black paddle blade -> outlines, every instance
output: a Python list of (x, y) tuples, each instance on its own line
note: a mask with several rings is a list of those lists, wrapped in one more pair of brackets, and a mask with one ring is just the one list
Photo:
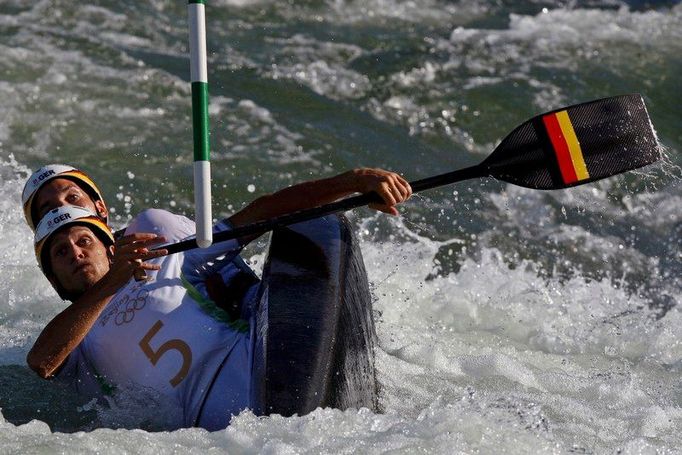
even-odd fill
[(660, 158), (660, 148), (643, 100), (640, 94), (631, 94), (593, 101), (572, 106), (537, 116), (521, 125), (511, 132), (482, 164), (492, 177), (521, 186), (537, 189), (560, 189), (574, 186), (608, 177), (653, 163)]

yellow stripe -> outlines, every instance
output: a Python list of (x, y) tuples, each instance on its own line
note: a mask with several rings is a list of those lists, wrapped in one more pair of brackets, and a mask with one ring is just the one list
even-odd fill
[(555, 113), (565, 140), (568, 146), (571, 158), (578, 180), (584, 180), (590, 178), (584, 159), (581, 147), (567, 112), (566, 110)]

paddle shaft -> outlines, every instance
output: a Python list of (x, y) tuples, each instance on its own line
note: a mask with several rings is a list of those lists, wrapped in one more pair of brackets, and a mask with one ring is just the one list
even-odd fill
[[(213, 234), (214, 243), (241, 237), (259, 234), (278, 228), (297, 223), (367, 205), (371, 203), (382, 203), (383, 201), (379, 195), (373, 192), (348, 198), (321, 206), (283, 215), (270, 219), (238, 227), (231, 230)], [(481, 164), (474, 166), (411, 182), (410, 185), (415, 193), (465, 180), (488, 176), (489, 172), (485, 166)], [(187, 240), (157, 248), (168, 250), (168, 255), (189, 250), (198, 247), (195, 239)]]

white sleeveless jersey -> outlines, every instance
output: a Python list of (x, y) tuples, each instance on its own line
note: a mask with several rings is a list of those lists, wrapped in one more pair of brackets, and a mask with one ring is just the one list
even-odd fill
[[(92, 394), (110, 393), (121, 387), (141, 390), (151, 388), (169, 402), (168, 406), (182, 408), (182, 418), (177, 421), (178, 426), (192, 426), (196, 424), (203, 401), (220, 367), (240, 372), (235, 379), (238, 392), (226, 412), (237, 413), (248, 405), (252, 349), (253, 323), (240, 325), (226, 321), (226, 314), (206, 299), (201, 284), (202, 273), (220, 256), (226, 256), (217, 265), (233, 264), (240, 247), (236, 239), (215, 244), (206, 249), (197, 249), (152, 260), (162, 268), (157, 272), (149, 272), (150, 281), (137, 282), (132, 279), (113, 297), (82, 342), (71, 354), (57, 376), (74, 381), (80, 392)], [(194, 234), (194, 223), (189, 219), (161, 210), (152, 209), (141, 213), (126, 230), (126, 234), (137, 232), (153, 232), (166, 237), (169, 243), (182, 240)], [(230, 226), (225, 221), (214, 226), (217, 231), (229, 230)]]

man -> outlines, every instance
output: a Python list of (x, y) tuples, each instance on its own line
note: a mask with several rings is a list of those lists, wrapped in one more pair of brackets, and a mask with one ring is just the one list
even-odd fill
[[(165, 250), (149, 251), (149, 247), (164, 241), (179, 241), (192, 232), (193, 226), (182, 218), (160, 210), (148, 210), (139, 215), (127, 229), (132, 232), (114, 245), (113, 236), (102, 220), (83, 208), (64, 206), (49, 212), (36, 228), (36, 255), (43, 271), (58, 292), (74, 302), (46, 326), (27, 357), (28, 364), (43, 377), (53, 376), (73, 384), (80, 393), (99, 398), (119, 388), (148, 399), (147, 394), (164, 404), (177, 419), (167, 423), (172, 427), (200, 426), (214, 431), (228, 425), (230, 417), (250, 405), (250, 357), (253, 332), (252, 299), (244, 306), (244, 316), (251, 325), (246, 331), (221, 313), (203, 295), (199, 286), (204, 264), (226, 255), (216, 266), (226, 274), (235, 269), (232, 261), (241, 248), (237, 241), (222, 242), (211, 247), (163, 257)], [(139, 267), (158, 272), (145, 281), (131, 280), (132, 272)], [(223, 222), (215, 227), (219, 232), (230, 227)], [(155, 231), (159, 234), (144, 234), (139, 231)], [(84, 299), (83, 294), (88, 289), (93, 291)]]
[[(126, 231), (126, 235), (115, 243), (103, 219), (83, 209), (66, 206), (46, 214), (36, 230), (36, 252), (43, 271), (61, 296), (74, 302), (46, 326), (27, 357), (28, 364), (43, 378), (57, 376), (74, 381), (82, 392), (96, 394), (131, 383), (157, 392), (182, 409), (177, 426), (200, 426), (212, 430), (226, 427), (229, 417), (248, 406), (250, 398), (250, 362), (255, 289), (246, 290), (240, 318), (252, 322), (245, 333), (243, 325), (223, 313), (207, 297), (205, 277), (218, 272), (226, 283), (249, 270), (237, 255), (248, 239), (234, 240), (180, 254), (163, 257), (165, 250), (150, 251), (151, 247), (167, 241), (180, 241), (193, 233), (193, 223), (188, 219), (159, 210), (149, 210), (136, 217)], [(412, 194), (409, 185), (397, 175), (382, 170), (360, 169), (327, 179), (303, 183), (258, 199), (230, 218), (217, 224), (217, 231), (322, 204), (354, 192), (376, 190), (386, 202), (376, 208), (396, 215), (395, 204), (405, 200)], [(25, 211), (30, 226), (37, 215), (77, 196), (72, 174), (63, 179), (49, 174), (41, 180), (29, 179), (31, 188), (25, 192)], [(140, 282), (129, 279), (139, 269), (159, 272), (148, 281)], [(89, 205), (104, 216), (107, 209), (100, 197), (90, 197)], [(218, 256), (225, 257), (209, 266)]]

